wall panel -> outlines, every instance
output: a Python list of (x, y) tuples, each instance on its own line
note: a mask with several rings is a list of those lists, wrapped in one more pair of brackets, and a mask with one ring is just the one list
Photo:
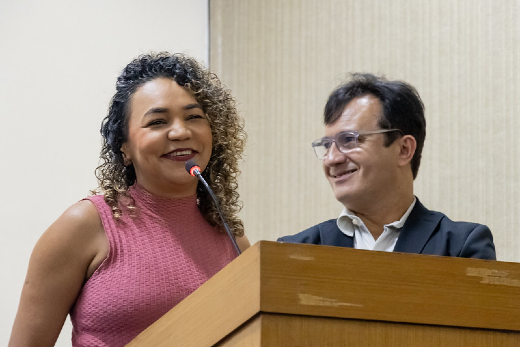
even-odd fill
[(309, 143), (323, 134), (322, 110), (329, 93), (352, 71), (372, 72), (409, 82), (416, 86), (426, 106), (427, 135), (420, 172), (415, 184), (416, 194), (427, 207), (444, 212), (455, 220), (473, 221), (489, 225), (494, 233), (499, 260), (520, 261), (520, 237), (516, 231), (520, 221), (520, 140), (517, 135), (520, 125), (516, 103), (520, 90), (520, 24), (516, 19), (520, 14), (520, 1), (462, 0), (423, 1), (331, 0), (210, 0), (210, 65), (237, 97), (249, 137), (240, 183), (240, 190), (244, 206), (242, 213), (248, 235), (253, 242), (262, 239), (273, 240), (282, 235), (296, 232), (339, 214), (341, 206), (334, 198)]

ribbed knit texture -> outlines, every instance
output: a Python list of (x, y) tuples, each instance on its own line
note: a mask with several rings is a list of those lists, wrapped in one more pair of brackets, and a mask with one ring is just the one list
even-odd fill
[(70, 314), (73, 325), (72, 342), (73, 346), (123, 346), (181, 301), (231, 261), (236, 255), (234, 248), (226, 233), (222, 233), (210, 225), (203, 217), (196, 204), (196, 196), (177, 199), (164, 198), (152, 195), (139, 186), (135, 185), (129, 189), (137, 208), (137, 215), (133, 218), (126, 212), (118, 222), (113, 219), (110, 208), (104, 201), (102, 196), (93, 196), (86, 198), (94, 203), (100, 215), (109, 243), (110, 248), (108, 256), (84, 285)]

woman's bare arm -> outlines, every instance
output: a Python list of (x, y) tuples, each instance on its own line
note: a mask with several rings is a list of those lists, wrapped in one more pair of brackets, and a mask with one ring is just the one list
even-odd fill
[(97, 210), (91, 202), (85, 200), (77, 203), (65, 211), (44, 233), (36, 244), (32, 253), (17, 313), (13, 327), (9, 344), (10, 347), (26, 346), (54, 346), (66, 318), (80, 291), (83, 284), (101, 263), (108, 253), (108, 243)]

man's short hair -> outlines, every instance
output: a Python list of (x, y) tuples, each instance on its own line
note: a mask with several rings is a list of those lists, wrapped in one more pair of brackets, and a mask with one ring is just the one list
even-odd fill
[[(385, 147), (389, 146), (399, 137), (403, 135), (412, 135), (418, 144), (411, 162), (413, 176), (415, 180), (419, 169), (422, 151), (426, 134), (426, 121), (424, 115), (424, 105), (416, 89), (408, 83), (400, 81), (390, 81), (383, 77), (379, 77), (372, 74), (356, 73), (351, 75), (351, 80), (337, 87), (330, 95), (324, 110), (324, 125), (331, 125), (339, 119), (348, 103), (359, 96), (372, 95), (380, 100), (383, 110), (383, 114), (379, 121), (379, 126), (383, 129), (398, 129), (402, 132), (390, 132), (385, 134)], [(353, 130), (363, 130), (361, 129), (349, 129)]]

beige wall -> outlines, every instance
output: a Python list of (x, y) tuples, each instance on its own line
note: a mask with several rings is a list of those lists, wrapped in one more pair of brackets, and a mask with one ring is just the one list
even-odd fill
[[(208, 52), (208, 0), (149, 0), (145, 2), (129, 0), (97, 0), (81, 1), (59, 0), (38, 1), (26, 0), (0, 0), (0, 227), (2, 241), (0, 245), (0, 284), (0, 347), (7, 345), (31, 251), (38, 237), (66, 208), (87, 195), (97, 185), (93, 170), (97, 166), (101, 140), (99, 129), (102, 118), (106, 115), (108, 103), (115, 89), (116, 78), (123, 67), (138, 54), (152, 50), (165, 50), (188, 53), (207, 62)], [(67, 322), (56, 346), (70, 346), (71, 325)]]
[(520, 1), (464, 0), (421, 1), (335, 0), (211, 0), (210, 5), (210, 66), (232, 90), (239, 102), (249, 136), (240, 188), (244, 206), (242, 213), (248, 235), (253, 242), (262, 239), (274, 240), (281, 235), (293, 233), (338, 215), (342, 207), (335, 200), (309, 144), (322, 135), (322, 109), (330, 91), (345, 78), (347, 72), (359, 71), (383, 74), (389, 78), (407, 80), (418, 88), (426, 107), (427, 135), (422, 164), (415, 186), (415, 193), (428, 208), (443, 211), (453, 219), (485, 223), (493, 230), (499, 260), (520, 262), (520, 234), (517, 230), (520, 222), (520, 118), (517, 114), (517, 100), (520, 94)]

